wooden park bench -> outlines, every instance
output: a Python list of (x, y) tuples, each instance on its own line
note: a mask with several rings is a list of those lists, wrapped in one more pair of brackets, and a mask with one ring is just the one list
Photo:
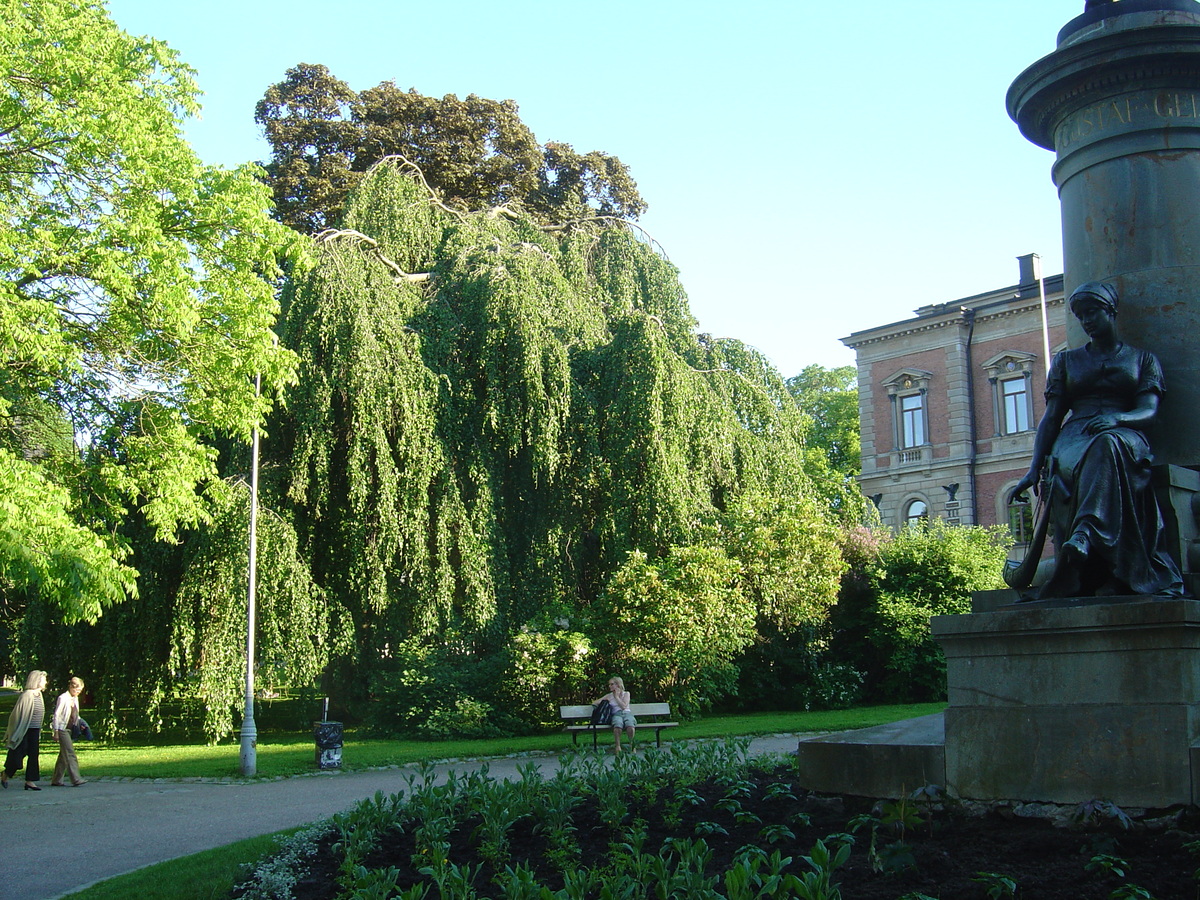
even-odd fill
[[(576, 747), (579, 733), (592, 733), (594, 749), (598, 746), (598, 735), (602, 733), (609, 734), (612, 729), (612, 725), (591, 726), (590, 721), (594, 707), (590, 704), (573, 706), (560, 706), (560, 717), (568, 723), (564, 729), (572, 735), (573, 743)], [(637, 720), (636, 732), (645, 729), (655, 729), (656, 745), (661, 748), (661, 733), (663, 729), (678, 726), (678, 722), (663, 720), (670, 717), (670, 708), (668, 703), (631, 703), (629, 709)]]

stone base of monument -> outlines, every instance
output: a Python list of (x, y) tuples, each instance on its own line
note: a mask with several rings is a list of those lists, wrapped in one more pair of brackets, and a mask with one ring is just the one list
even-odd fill
[(1158, 807), (1197, 802), (1193, 763), (1200, 734), (1200, 601), (1131, 597), (1037, 602), (966, 615), (934, 617), (931, 628), (947, 657), (949, 705), (945, 714), (946, 785), (951, 792), (965, 798), (1034, 800), (1069, 804), (1101, 798), (1121, 806)]
[(927, 722), (921, 740), (914, 742), (904, 723), (889, 726), (896, 738), (877, 728), (801, 741), (797, 751), (804, 786), (827, 792), (896, 797), (930, 783), (944, 785), (953, 796), (988, 801), (1039, 801), (1068, 804), (1103, 798), (1124, 807), (1161, 807), (1199, 802), (1200, 782), (1200, 601), (1143, 598), (1095, 598), (996, 606), (1007, 594), (978, 597), (976, 607), (991, 611), (934, 618), (933, 632), (947, 656), (949, 702), (939, 737)]

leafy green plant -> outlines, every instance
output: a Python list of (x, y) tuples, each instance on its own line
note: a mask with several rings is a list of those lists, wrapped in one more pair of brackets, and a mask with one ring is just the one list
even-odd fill
[(731, 868), (726, 871), (723, 881), (727, 900), (760, 900), (764, 898), (789, 897), (793, 878), (785, 875), (784, 871), (791, 863), (791, 857), (783, 857), (777, 850), (768, 857), (764, 852), (746, 853), (739, 852)]
[(526, 863), (519, 863), (516, 868), (507, 866), (493, 878), (504, 900), (539, 900), (542, 896), (543, 887), (538, 881), (535, 873)]
[(1126, 884), (1116, 889), (1109, 895), (1112, 900), (1154, 900), (1153, 895), (1146, 889), (1134, 884)]
[(626, 797), (628, 787), (627, 782), (618, 769), (614, 768), (597, 777), (594, 782), (595, 799), (601, 820), (612, 829), (617, 829), (629, 811)]
[(726, 789), (729, 798), (748, 798), (752, 795), (754, 788), (754, 784), (747, 780), (740, 778), (733, 778), (722, 781)]
[(833, 648), (839, 661), (865, 673), (867, 698), (902, 700), (931, 700), (945, 697), (945, 659), (929, 630), (930, 616), (969, 612), (971, 592), (1004, 586), (999, 575), (1010, 540), (1006, 532), (995, 528), (949, 526), (936, 518), (927, 524), (892, 533), (869, 529), (849, 533), (842, 549), (852, 568), (845, 578), (832, 617), (837, 637)]
[(520, 819), (528, 814), (518, 806), (497, 797), (493, 802), (483, 804), (480, 808), (481, 824), (477, 830), (480, 837), (480, 854), (494, 865), (502, 864), (508, 857), (508, 830)]
[(1128, 868), (1128, 863), (1119, 857), (1108, 854), (1097, 854), (1091, 858), (1085, 867), (1087, 871), (1096, 872), (1113, 876), (1117, 878), (1123, 878)]
[(893, 829), (903, 839), (907, 832), (925, 822), (916, 809), (915, 805), (911, 803), (907, 797), (903, 797), (897, 800), (885, 802), (881, 808), (880, 827)]
[(910, 845), (902, 841), (896, 841), (877, 846), (873, 840), (868, 852), (873, 869), (886, 874), (892, 874), (910, 869), (917, 869), (917, 860)]
[(797, 798), (792, 790), (792, 786), (784, 782), (777, 782), (768, 786), (764, 795), (764, 799), (773, 800), (777, 799), (794, 800)]
[[(1183, 847), (1192, 857), (1200, 857), (1200, 840), (1188, 842), (1183, 845)], [(1193, 879), (1200, 881), (1200, 867), (1193, 872)]]
[(474, 885), (482, 868), (482, 863), (472, 867), (459, 865), (442, 859), (439, 863), (421, 868), (420, 873), (428, 877), (437, 888), (441, 898), (460, 898), (464, 900), (475, 897)]
[[(346, 900), (388, 900), (394, 896), (398, 888), (399, 871), (395, 866), (384, 869), (368, 869), (361, 865), (356, 865), (346, 883)], [(423, 897), (428, 890), (426, 885), (420, 885), (421, 892), (418, 896)]]
[(579, 847), (575, 837), (576, 829), (572, 813), (573, 809), (581, 803), (583, 798), (577, 793), (568, 762), (545, 786), (541, 804), (535, 807), (535, 815), (539, 818), (533, 829), (546, 835), (548, 847), (546, 856), (556, 868), (563, 872), (575, 869), (578, 859)]
[(332, 850), (343, 858), (340, 867), (342, 884), (347, 885), (361, 880), (362, 876), (357, 871), (360, 864), (389, 830), (401, 828), (405, 818), (401, 812), (402, 794), (385, 795), (378, 790), (371, 798), (364, 799), (347, 812), (337, 814), (330, 819), (337, 836)]
[(669, 874), (666, 879), (661, 879), (657, 888), (664, 896), (693, 897), (698, 900), (717, 899), (714, 887), (718, 877), (705, 875), (713, 854), (705, 841), (669, 838), (664, 841), (660, 858), (664, 863), (672, 856), (676, 858), (673, 869), (667, 868)]
[(948, 794), (943, 786), (930, 783), (914, 790), (909, 795), (909, 799), (928, 812), (939, 810), (956, 804), (956, 800)]
[(714, 809), (727, 812), (734, 813), (741, 811), (743, 805), (740, 800), (734, 797), (727, 796), (716, 801), (713, 805)]
[[(1114, 855), (1105, 853), (1098, 853), (1091, 858), (1085, 867), (1087, 871), (1098, 873), (1103, 876), (1119, 879), (1125, 878), (1129, 868), (1127, 861)], [(1152, 896), (1146, 889), (1134, 884), (1125, 884), (1110, 892), (1110, 900), (1153, 900)]]
[[(847, 826), (852, 834), (868, 828), (870, 834), (867, 853), (872, 869), (877, 872), (893, 873), (916, 867), (917, 863), (911, 846), (904, 841), (907, 830), (924, 823), (913, 803), (906, 798), (895, 801), (888, 801), (878, 805), (879, 815), (859, 814), (850, 819)], [(896, 836), (896, 840), (889, 841), (880, 836)]]
[(678, 829), (682, 824), (682, 806), (678, 800), (672, 800), (664, 803), (662, 811), (662, 820), (664, 828), (674, 831)]
[(983, 885), (986, 897), (990, 900), (1010, 900), (1016, 896), (1017, 885), (1015, 881), (1009, 877), (1001, 874), (980, 871), (976, 873), (972, 880)]
[(1070, 819), (1072, 823), (1078, 827), (1098, 827), (1107, 822), (1115, 822), (1124, 830), (1129, 830), (1133, 825), (1133, 820), (1127, 813), (1111, 801), (1103, 800), (1090, 800), (1079, 804), (1072, 813)]
[(764, 840), (769, 844), (774, 844), (782, 842), (795, 840), (795, 833), (785, 825), (779, 823), (775, 823), (767, 826), (760, 830), (759, 837)]
[(832, 841), (832, 849), (819, 839), (808, 855), (800, 858), (809, 865), (811, 870), (801, 876), (794, 876), (790, 886), (800, 900), (841, 900), (841, 891), (833, 879), (834, 872), (847, 861), (851, 851), (850, 844), (836, 840)]

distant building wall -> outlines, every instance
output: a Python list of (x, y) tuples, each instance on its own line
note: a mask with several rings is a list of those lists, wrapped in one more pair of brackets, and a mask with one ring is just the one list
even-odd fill
[[(1007, 494), (1029, 466), (1035, 429), (1043, 411), (1047, 364), (1044, 348), (1041, 296), (1029, 256), (1019, 259), (1022, 282), (969, 297), (921, 307), (912, 318), (864, 330), (842, 339), (857, 355), (862, 451), (861, 491), (875, 501), (884, 522), (896, 528), (917, 515), (937, 516), (959, 524), (1010, 525)], [(1066, 334), (1062, 275), (1044, 279), (1050, 354), (1065, 348)]]

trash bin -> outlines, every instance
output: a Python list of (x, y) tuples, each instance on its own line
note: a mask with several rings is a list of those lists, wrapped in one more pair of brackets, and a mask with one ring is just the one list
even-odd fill
[(343, 723), (334, 721), (314, 722), (315, 758), (317, 767), (322, 770), (342, 768), (343, 731)]

